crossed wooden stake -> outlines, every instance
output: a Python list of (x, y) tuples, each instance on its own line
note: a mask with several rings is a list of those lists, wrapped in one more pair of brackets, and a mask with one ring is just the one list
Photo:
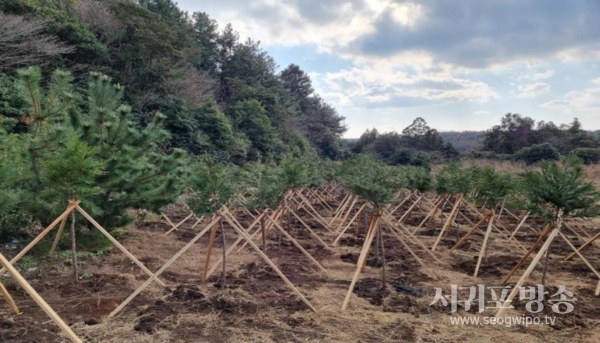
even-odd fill
[[(215, 227), (221, 220), (225, 220), (236, 232), (239, 236), (237, 240), (232, 245), (228, 247), (224, 254), (226, 256), (243, 240), (275, 271), (286, 284), (301, 300), (304, 304), (314, 312), (317, 311), (304, 296), (289, 280), (264, 252), (253, 242), (253, 238), (262, 231), (260, 227), (252, 234), (248, 232), (266, 215), (271, 224), (295, 244), (294, 245), (323, 271), (326, 271), (305, 249), (276, 222), (277, 215), (273, 218), (269, 216), (264, 210), (247, 229), (243, 228), (225, 206), (217, 212), (209, 224), (178, 252), (170, 259), (155, 273), (151, 275), (149, 279), (140, 286), (114, 310), (108, 316), (113, 317), (119, 313), (129, 303), (146, 288), (154, 280), (159, 276), (198, 241), (207, 232), (212, 229), (211, 236), (214, 236)], [(205, 281), (223, 261), (223, 256), (209, 269), (211, 246), (210, 244), (202, 280)], [(210, 240), (214, 243), (214, 237)]]
[[(60, 223), (60, 226), (54, 241), (50, 252), (53, 253), (58, 243), (65, 225), (67, 218), (73, 211), (77, 211), (114, 244), (119, 249), (147, 274), (153, 276), (154, 274), (149, 270), (132, 254), (123, 246), (99, 224), (84, 210), (79, 205), (81, 201), (71, 200), (68, 205), (65, 211), (58, 217), (34, 239), (21, 251), (14, 257), (10, 261), (6, 260), (4, 256), (0, 255), (0, 260), (2, 267), (0, 274), (8, 271), (12, 276), (27, 292), (73, 342), (82, 342), (65, 323), (60, 318), (35, 290), (26, 281), (13, 266), (17, 262)], [(151, 278), (162, 286), (166, 286), (163, 282), (155, 278)], [(6, 296), (2, 290), (5, 287), (1, 287), (0, 292)], [(13, 309), (17, 308), (13, 306)]]

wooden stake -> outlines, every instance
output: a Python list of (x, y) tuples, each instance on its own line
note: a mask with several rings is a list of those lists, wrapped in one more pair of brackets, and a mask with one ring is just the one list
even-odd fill
[(436, 213), (438, 209), (444, 202), (446, 198), (446, 196), (442, 196), (444, 197), (440, 197), (439, 201), (437, 202), (435, 206), (428, 214), (423, 220), (417, 227), (413, 232), (414, 235), (424, 224), (429, 218), (433, 218), (434, 215), (435, 217), (435, 211)]
[(569, 246), (584, 262), (596, 276), (600, 279), (600, 274), (591, 264), (575, 247), (566, 236), (564, 236), (560, 231), (559, 234), (561, 237)]
[(512, 240), (515, 235), (524, 223), (528, 217), (529, 216), (529, 212), (527, 212), (521, 220), (514, 231), (513, 232), (509, 238), (509, 240)]
[(397, 224), (401, 227), (398, 228), (388, 217), (384, 215), (383, 219), (390, 227), (391, 228), (396, 230), (401, 234), (402, 234), (408, 238), (413, 243), (420, 246), (425, 252), (429, 254), (432, 258), (438, 262), (441, 262), (437, 256), (430, 250), (415, 236), (405, 227), (401, 224)]
[[(82, 342), (74, 332), (70, 328), (42, 298), (33, 288), (20, 274), (4, 256), (0, 253), (0, 264), (10, 273), (12, 277), (31, 297), (42, 309), (59, 327), (67, 336), (72, 342), (78, 343)], [(68, 211), (71, 212), (72, 208)]]
[[(597, 234), (591, 238), (580, 247), (577, 250), (577, 252), (579, 252), (586, 247), (591, 244), (599, 237), (600, 237), (600, 233)], [(566, 261), (567, 261), (577, 254), (575, 252), (570, 254), (563, 260)]]
[(490, 234), (492, 230), (494, 217), (492, 209), (492, 213), (489, 218), (488, 225), (484, 238), (481, 249), (479, 254), (478, 259), (474, 273), (473, 277), (476, 282), (478, 273), (483, 257), (486, 253), (487, 244)]
[(416, 205), (422, 200), (423, 196), (422, 194), (409, 208), (404, 214), (398, 221), (399, 223), (403, 223), (404, 219), (411, 213)]
[(447, 220), (440, 233), (437, 239), (431, 249), (433, 252), (441, 240), (445, 232), (448, 228), (450, 224), (451, 224), (455, 214), (462, 200), (463, 196), (462, 194), (459, 194), (454, 206), (449, 216), (448, 216)]
[(294, 215), (297, 220), (302, 224), (317, 241), (325, 248), (330, 251), (334, 251), (320, 238), (320, 236), (313, 231), (294, 211), (291, 211), (292, 215)]
[(220, 219), (219, 224), (222, 237), (222, 256), (223, 260), (222, 265), (221, 290), (225, 290), (226, 280), (226, 238), (224, 228), (222, 221)]
[(358, 200), (358, 197), (355, 197), (342, 219), (338, 227), (334, 232), (336, 233), (339, 232), (346, 221), (351, 212), (354, 207), (354, 206)]
[(103, 234), (120, 250), (144, 271), (147, 275), (151, 276), (151, 280), (155, 280), (158, 284), (164, 287), (166, 286), (162, 281), (152, 276), (156, 275), (149, 270), (133, 255), (113, 237), (99, 224), (86, 212), (79, 206), (75, 208), (94, 226)]
[(352, 293), (357, 282), (361, 272), (364, 264), (368, 255), (369, 250), (374, 238), (375, 234), (375, 229), (378, 225), (381, 218), (381, 211), (373, 215), (367, 234), (366, 238), (357, 262), (357, 267), (344, 301), (341, 310), (342, 312), (345, 311), (351, 299)]
[[(259, 226), (254, 233), (250, 234), (250, 230), (266, 215), (266, 212), (262, 212), (257, 219), (244, 231), (248, 232), (249, 236), (253, 239), (261, 232)], [(219, 260), (217, 260), (209, 270), (207, 274), (207, 279), (214, 272), (223, 261), (223, 256), (221, 256)], [(225, 257), (229, 255), (233, 250), (243, 239), (241, 236), (236, 239), (236, 241), (227, 248)], [(243, 229), (242, 227), (238, 225), (238, 228)], [(237, 251), (238, 253), (241, 249)]]
[[(75, 208), (79, 203), (78, 201), (74, 203), (69, 203), (67, 209), (58, 217), (45, 229), (33, 240), (20, 252), (14, 257), (9, 262), (13, 265), (19, 260), (40, 241), (57, 225), (69, 215)], [(6, 270), (6, 268), (0, 269), (0, 274), (3, 274)]]
[(219, 223), (215, 223), (212, 227), (208, 246), (207, 253), (205, 261), (205, 265), (202, 278), (202, 283), (206, 283), (208, 269), (210, 262), (211, 257), (212, 249), (214, 245), (217, 229), (217, 224)]
[(275, 228), (287, 238), (306, 256), (320, 269), (327, 274), (327, 270), (307, 251), (288, 233), (275, 221), (270, 216), (266, 217), (272, 222), (273, 222)]
[(351, 225), (357, 218), (362, 212), (363, 210), (367, 205), (365, 202), (359, 209), (354, 216), (342, 231), (339, 233), (337, 237), (332, 244), (332, 246), (336, 246), (339, 241), (344, 234)]
[(536, 241), (533, 245), (519, 261), (513, 268), (505, 277), (500, 284), (505, 285), (513, 274), (518, 270), (525, 261), (533, 252), (537, 247), (549, 233), (551, 229), (551, 225), (547, 223), (547, 225)]
[(497, 312), (496, 317), (500, 317), (505, 311), (509, 304), (510, 304), (522, 285), (529, 276), (535, 267), (550, 245), (553, 240), (559, 232), (560, 228), (560, 218), (559, 222), (556, 227), (548, 237), (544, 244), (531, 263), (528, 268), (522, 276), (514, 287), (510, 294), (503, 304), (499, 311)]
[(0, 283), (0, 295), (6, 300), (9, 305), (17, 315), (23, 314), (22, 313), (18, 307), (9, 293), (1, 282)]
[(213, 225), (219, 221), (221, 217), (217, 216), (200, 232), (189, 242), (179, 251), (172, 257), (154, 274), (145, 282), (140, 286), (125, 300), (114, 310), (109, 314), (109, 318), (113, 317), (117, 314), (130, 302), (150, 284), (153, 280), (157, 280), (158, 276), (159, 276), (169, 267), (198, 241)]
[(314, 312), (316, 312), (316, 310), (291, 282), (287, 278), (279, 269), (260, 249), (252, 240), (247, 234), (244, 230), (239, 229), (236, 225), (232, 224), (231, 220), (229, 219), (230, 213), (226, 212), (224, 217), (226, 221), (228, 221), (238, 233), (241, 236), (245, 239), (248, 243), (266, 263), (270, 265), (270, 266), (283, 280), (302, 301)]
[(465, 242), (467, 238), (471, 236), (479, 227), (484, 222), (489, 219), (492, 214), (492, 212), (490, 212), (485, 216), (478, 222), (474, 225), (472, 227), (453, 247), (449, 250), (450, 253), (457, 249), (459, 247)]
[(53, 256), (61, 237), (67, 220), (66, 219), (66, 218), (62, 220), (59, 228), (55, 238), (53, 244), (49, 253), (49, 256)]
[(194, 215), (193, 211), (192, 213), (178, 223), (179, 224), (173, 225), (173, 224), (163, 213), (163, 215), (171, 225), (173, 227), (168, 231), (163, 235), (167, 235), (169, 234), (176, 229)]
[(75, 221), (75, 212), (71, 212), (71, 223), (70, 232), (71, 240), (72, 262), (74, 283), (77, 284), (78, 282), (78, 267), (76, 243)]

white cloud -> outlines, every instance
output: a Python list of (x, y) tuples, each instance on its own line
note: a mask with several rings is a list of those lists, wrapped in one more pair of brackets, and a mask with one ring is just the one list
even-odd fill
[(476, 116), (487, 116), (491, 114), (489, 111), (483, 110), (479, 110), (472, 113), (472, 114)]
[(517, 80), (526, 80), (537, 81), (546, 79), (551, 78), (554, 74), (555, 71), (552, 69), (547, 70), (542, 72), (526, 73), (517, 77)]
[(533, 98), (539, 95), (549, 92), (551, 88), (550, 84), (539, 82), (536, 83), (524, 84), (518, 86), (516, 92), (513, 90), (512, 95), (518, 98), (525, 99), (529, 98)]
[(362, 63), (357, 66), (335, 72), (328, 72), (322, 75), (316, 80), (317, 88), (335, 93), (334, 97), (345, 106), (353, 105), (359, 107), (411, 107), (443, 103), (466, 102), (485, 102), (499, 97), (491, 87), (484, 82), (456, 76), (445, 70), (439, 70), (432, 68), (419, 69), (400, 63), (396, 64), (383, 61), (372, 63)]
[(565, 94), (562, 98), (554, 100), (541, 104), (541, 107), (548, 109), (559, 110), (571, 114), (583, 113), (584, 114), (600, 114), (600, 78), (596, 78), (591, 80), (590, 81), (591, 87), (585, 88), (582, 90), (571, 91)]

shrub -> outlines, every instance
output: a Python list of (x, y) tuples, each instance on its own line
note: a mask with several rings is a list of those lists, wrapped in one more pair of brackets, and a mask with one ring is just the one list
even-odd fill
[(528, 164), (532, 164), (544, 160), (555, 161), (560, 158), (560, 154), (558, 150), (552, 145), (548, 143), (543, 143), (541, 144), (533, 145), (529, 147), (521, 148), (515, 155), (516, 159), (520, 160), (524, 160)]
[(584, 164), (594, 164), (600, 162), (600, 148), (578, 148), (571, 151), (572, 155), (576, 156), (582, 160)]

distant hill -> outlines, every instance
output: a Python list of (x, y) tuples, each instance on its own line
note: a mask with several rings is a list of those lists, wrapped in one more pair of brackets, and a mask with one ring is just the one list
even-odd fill
[(480, 150), (481, 146), (480, 138), (486, 131), (449, 131), (447, 132), (439, 132), (440, 136), (447, 142), (451, 143), (460, 153), (469, 153), (476, 150)]

